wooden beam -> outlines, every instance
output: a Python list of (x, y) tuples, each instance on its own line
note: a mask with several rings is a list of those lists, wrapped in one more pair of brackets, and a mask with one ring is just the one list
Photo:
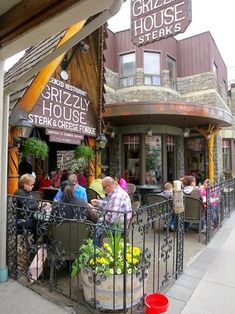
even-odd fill
[(68, 0), (64, 1), (58, 0), (39, 0), (35, 1), (29, 0), (22, 0), (22, 1), (0, 16), (0, 46), (4, 46), (4, 43), (8, 42), (31, 29), (37, 26), (47, 20), (63, 12), (70, 7), (75, 4), (82, 0)]

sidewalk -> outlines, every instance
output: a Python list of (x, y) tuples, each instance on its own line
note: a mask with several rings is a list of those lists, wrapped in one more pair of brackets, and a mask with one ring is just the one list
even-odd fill
[(200, 313), (207, 314), (219, 314), (223, 313), (230, 314), (235, 314), (235, 214), (233, 213), (229, 219), (225, 221), (223, 227), (219, 230), (210, 243), (200, 255), (188, 268), (184, 269), (184, 273), (166, 293), (170, 300), (170, 306), (168, 314), (196, 314)]
[(49, 314), (47, 313), (56, 314), (62, 314), (75, 313), (73, 309), (60, 307), (43, 297), (17, 282), (10, 279), (6, 282), (0, 284), (0, 314), (16, 314), (23, 313), (27, 314), (31, 313), (36, 314)]

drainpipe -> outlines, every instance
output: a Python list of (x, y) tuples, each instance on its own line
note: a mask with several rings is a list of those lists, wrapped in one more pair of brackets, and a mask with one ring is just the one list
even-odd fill
[(0, 117), (1, 121), (0, 128), (0, 138), (2, 139), (0, 147), (0, 167), (1, 171), (0, 182), (0, 196), (1, 194), (0, 203), (0, 283), (5, 282), (8, 278), (8, 270), (6, 260), (6, 245), (7, 241), (6, 237), (7, 233), (7, 176), (8, 154), (8, 127), (9, 105), (9, 96), (3, 93), (4, 68), (4, 61), (0, 59)]

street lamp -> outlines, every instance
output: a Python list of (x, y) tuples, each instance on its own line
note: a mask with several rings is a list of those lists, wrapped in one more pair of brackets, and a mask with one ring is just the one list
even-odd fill
[(20, 118), (17, 122), (15, 126), (15, 128), (18, 128), (20, 136), (19, 137), (23, 139), (25, 138), (29, 138), (30, 135), (32, 131), (33, 127), (33, 125), (29, 122), (27, 118), (23, 117), (21, 118)]

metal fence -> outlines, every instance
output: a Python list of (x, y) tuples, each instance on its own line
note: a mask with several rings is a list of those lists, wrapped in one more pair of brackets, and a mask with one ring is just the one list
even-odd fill
[[(132, 219), (128, 221), (128, 213), (118, 213), (119, 225), (109, 225), (106, 218), (115, 213), (97, 210), (98, 222), (87, 221), (88, 208), (80, 208), (70, 205), (69, 210), (71, 219), (66, 218), (68, 205), (51, 202), (46, 205), (44, 200), (36, 200), (29, 198), (22, 198), (21, 207), (17, 207), (17, 203), (13, 196), (8, 196), (8, 223), (7, 248), (8, 264), (10, 276), (27, 285), (32, 283), (50, 295), (58, 293), (73, 301), (87, 305), (92, 312), (115, 311), (119, 310), (123, 313), (144, 313), (144, 297), (150, 293), (164, 290), (169, 285), (183, 272), (184, 246), (184, 213), (176, 214), (176, 232), (171, 232), (169, 228), (173, 213), (173, 201), (169, 200), (141, 207), (132, 211)], [(235, 195), (235, 180), (231, 179), (216, 185), (210, 186), (207, 190), (203, 218), (206, 228), (206, 245), (211, 240), (213, 236), (234, 209)]]
[(144, 309), (144, 298), (146, 294), (163, 290), (183, 272), (184, 235), (184, 214), (177, 214), (177, 232), (170, 232), (169, 225), (172, 215), (172, 201), (168, 200), (158, 204), (143, 206), (133, 211), (131, 221), (126, 220), (128, 213), (119, 213), (119, 225), (111, 225), (106, 221), (111, 212), (98, 210), (98, 224), (86, 219), (88, 209), (70, 205), (70, 209), (73, 213), (73, 219), (67, 219), (65, 213), (66, 205), (51, 202), (51, 206), (46, 206), (43, 200), (36, 200), (37, 210), (32, 210), (32, 199), (23, 199), (23, 208), (17, 208), (13, 196), (8, 196), (8, 264), (10, 276), (26, 284), (31, 282), (50, 292), (57, 292), (77, 302), (87, 305), (93, 312), (112, 311), (120, 310), (124, 313), (142, 313)]

